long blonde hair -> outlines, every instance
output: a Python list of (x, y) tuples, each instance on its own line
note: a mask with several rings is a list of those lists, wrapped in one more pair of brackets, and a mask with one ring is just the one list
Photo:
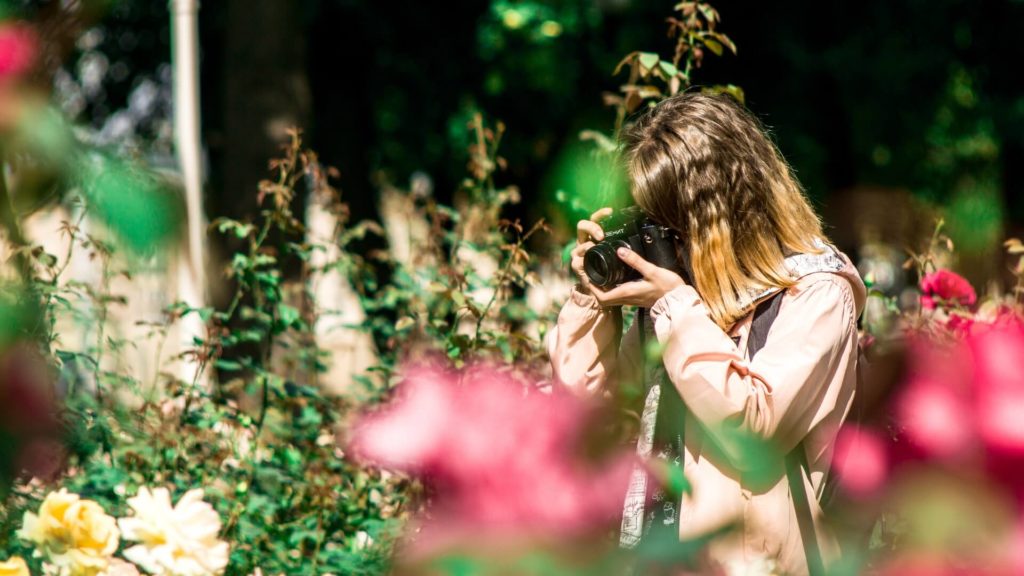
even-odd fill
[(623, 132), (624, 158), (634, 200), (654, 221), (677, 230), (689, 255), (694, 283), (714, 321), (725, 329), (749, 312), (747, 294), (768, 288), (787, 288), (794, 283), (783, 263), (789, 253), (821, 253), (815, 239), (825, 240), (820, 222), (787, 163), (756, 117), (729, 96), (687, 92), (664, 100), (644, 114)]

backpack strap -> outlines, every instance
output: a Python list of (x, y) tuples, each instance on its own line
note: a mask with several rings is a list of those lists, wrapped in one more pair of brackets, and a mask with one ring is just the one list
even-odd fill
[[(825, 570), (813, 522), (813, 518), (809, 503), (809, 499), (803, 480), (803, 470), (810, 471), (802, 441), (786, 455), (786, 473), (795, 510), (810, 576), (825, 576)], [(747, 340), (747, 350), (748, 360), (752, 361), (759, 350), (766, 344), (769, 331), (778, 314), (784, 290), (780, 290), (756, 306)]]
[(758, 304), (753, 313), (753, 318), (748, 335), (746, 348), (749, 360), (753, 360), (758, 351), (766, 344), (769, 331), (778, 314), (784, 290), (780, 290)]

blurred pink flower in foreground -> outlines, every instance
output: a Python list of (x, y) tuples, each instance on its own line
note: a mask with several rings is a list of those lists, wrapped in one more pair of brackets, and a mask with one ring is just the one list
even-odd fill
[(874, 495), (882, 488), (887, 475), (887, 456), (885, 442), (876, 432), (854, 425), (847, 425), (841, 429), (836, 439), (833, 460), (833, 468), (841, 487), (855, 497), (864, 497)]
[(924, 308), (931, 309), (936, 307), (936, 298), (949, 305), (958, 305), (966, 307), (973, 306), (976, 302), (977, 298), (975, 290), (967, 280), (961, 276), (946, 269), (940, 269), (935, 272), (925, 275), (920, 281), (919, 285), (922, 292), (921, 304)]
[[(50, 480), (57, 476), (63, 468), (65, 455), (61, 439), (62, 429), (58, 415), (59, 409), (53, 389), (53, 374), (44, 357), (30, 344), (21, 341), (0, 352), (0, 436), (5, 439), (4, 451), (10, 454), (10, 460), (0, 467), (0, 471), (8, 465), (14, 465), (9, 473), (16, 476), (25, 474)], [(0, 472), (0, 484), (3, 480), (4, 472)]]
[(911, 339), (909, 348), (910, 360), (910, 376), (896, 402), (896, 417), (911, 444), (924, 452), (927, 456), (948, 459), (962, 455), (969, 449), (974, 437), (974, 414), (971, 408), (970, 375), (970, 359), (963, 345), (959, 340), (951, 344), (932, 341), (929, 337), (922, 335)]
[(1024, 327), (1018, 321), (974, 333), (967, 339), (974, 361), (973, 379), (975, 386), (978, 429), (979, 435), (991, 449), (1024, 456), (1024, 365), (1020, 362), (1024, 355)]
[(963, 454), (970, 444), (972, 439), (973, 414), (970, 410), (969, 401), (962, 392), (945, 381), (926, 377), (919, 377), (907, 384), (898, 404), (898, 414), (899, 420), (910, 441), (929, 455), (944, 458), (951, 458)]
[(25, 25), (10, 23), (0, 23), (0, 80), (10, 77), (19, 76), (30, 70), (35, 63), (38, 53), (38, 39), (33, 29)]
[(899, 425), (911, 445), (928, 458), (938, 458), (956, 466), (984, 466), (989, 476), (1003, 484), (1024, 504), (1024, 398), (1024, 367), (1019, 362), (1024, 356), (1024, 324), (1019, 317), (1003, 314), (992, 323), (978, 321), (967, 333), (953, 333), (956, 337), (951, 341), (922, 336), (912, 341), (910, 348), (910, 376), (897, 400), (896, 412)]
[(492, 367), (480, 366), (457, 372), (424, 365), (409, 367), (393, 401), (381, 411), (365, 417), (356, 425), (352, 445), (357, 458), (422, 476), (434, 490), (429, 512), (417, 542), (420, 547), (464, 543), (469, 539), (511, 536), (534, 537), (583, 535), (616, 519), (621, 507), (633, 457), (616, 454), (600, 462), (586, 460), (580, 456), (585, 428), (594, 412), (581, 399), (562, 393), (547, 394)]

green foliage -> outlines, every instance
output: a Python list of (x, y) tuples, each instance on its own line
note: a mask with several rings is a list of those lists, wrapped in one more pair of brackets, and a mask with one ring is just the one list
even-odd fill
[(514, 299), (530, 284), (539, 281), (534, 269), (538, 260), (526, 249), (528, 240), (547, 229), (542, 220), (529, 227), (500, 217), (504, 206), (519, 201), (519, 192), (514, 186), (498, 187), (494, 175), (506, 166), (498, 151), (505, 128), (500, 122), (493, 128), (485, 126), (482, 116), (476, 113), (470, 123), (471, 143), (468, 147), (467, 173), (454, 207), (444, 206), (429, 198), (407, 198), (417, 203), (414, 216), (430, 230), (409, 260), (401, 262), (392, 255), (384, 259), (391, 272), (388, 284), (372, 276), (360, 283), (362, 305), (371, 317), (367, 325), (378, 341), (387, 342), (382, 354), (383, 369), (388, 372), (403, 355), (439, 353), (459, 366), (471, 360), (496, 359), (526, 367), (544, 361), (539, 335), (525, 335), (519, 330), (524, 324), (542, 319), (548, 311), (534, 311)]
[[(175, 495), (201, 487), (224, 521), (221, 536), (232, 545), (228, 574), (245, 575), (260, 567), (266, 574), (373, 574), (383, 572), (394, 530), (401, 521), (410, 486), (406, 480), (358, 466), (342, 452), (337, 435), (355, 405), (324, 393), (315, 380), (322, 365), (312, 332), (313, 311), (303, 290), (299, 302), (293, 301), (285, 268), (296, 263), (303, 269), (296, 285), (307, 286), (311, 268), (304, 265), (317, 247), (304, 243), (302, 226), (289, 209), (297, 188), (306, 183), (322, 194), (334, 193), (311, 151), (303, 149), (295, 132), (283, 158), (271, 163), (276, 177), (260, 184), (261, 216), (253, 223), (220, 220), (213, 227), (245, 241), (246, 248), (233, 256), (229, 271), (236, 290), (227, 309), (194, 309), (181, 302), (170, 307), (162, 321), (148, 323), (151, 337), (163, 341), (174, 323), (195, 313), (207, 324), (207, 334), (182, 356), (196, 360), (199, 370), (189, 382), (159, 371), (152, 383), (139, 383), (115, 359), (131, 344), (112, 336), (107, 328), (111, 309), (125, 304), (126, 298), (112, 292), (112, 279), (127, 272), (113, 243), (83, 231), (80, 221), (64, 224), (70, 251), (60, 259), (36, 247), (25, 247), (26, 284), (5, 284), (3, 303), (9, 319), (28, 319), (5, 325), (19, 328), (7, 341), (33, 335), (27, 328), (39, 324), (38, 341), (50, 364), (59, 370), (66, 387), (62, 418), (69, 467), (57, 484), (96, 501), (116, 517), (127, 513), (126, 499), (143, 486), (168, 486)], [(35, 509), (54, 484), (19, 484), (6, 496), (0, 520), (0, 533), (9, 550), (30, 558), (30, 551), (13, 536), (25, 511)], [(100, 281), (93, 285), (63, 279), (72, 251), (84, 250), (100, 268)], [(80, 349), (69, 347), (57, 330), (59, 316), (68, 314), (92, 326), (91, 336)], [(119, 205), (128, 222), (139, 222), (146, 209), (130, 203)], [(81, 216), (105, 208), (82, 204)], [(41, 310), (43, 320), (30, 322), (32, 309)], [(127, 179), (113, 188), (127, 193)], [(158, 357), (157, 363), (182, 360)], [(121, 178), (116, 170), (106, 177)]]
[[(706, 49), (721, 57), (726, 49), (736, 54), (736, 46), (728, 37), (715, 29), (721, 18), (717, 11), (706, 2), (681, 2), (674, 7), (680, 15), (668, 18), (669, 36), (676, 38), (676, 47), (670, 59), (666, 59), (653, 52), (635, 51), (626, 55), (612, 74), (617, 75), (624, 69), (628, 70), (629, 76), (627, 83), (620, 88), (621, 96), (606, 94), (606, 103), (616, 108), (616, 134), (621, 129), (628, 115), (637, 110), (646, 102), (677, 94), (692, 85), (692, 72), (702, 65)], [(743, 91), (736, 86), (712, 87), (716, 91), (731, 93), (743, 102)]]

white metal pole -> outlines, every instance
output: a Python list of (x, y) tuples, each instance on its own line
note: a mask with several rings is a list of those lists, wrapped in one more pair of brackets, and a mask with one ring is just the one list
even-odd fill
[[(206, 305), (206, 292), (204, 242), (205, 218), (202, 211), (202, 175), (199, 91), (199, 77), (198, 0), (169, 0), (172, 18), (174, 85), (174, 117), (175, 147), (184, 185), (187, 215), (187, 274), (179, 274), (179, 297), (196, 309)], [(186, 319), (183, 337), (185, 346), (193, 346), (193, 336), (202, 337), (203, 323), (194, 313)], [(196, 366), (186, 363), (182, 377), (187, 380), (194, 378)]]

